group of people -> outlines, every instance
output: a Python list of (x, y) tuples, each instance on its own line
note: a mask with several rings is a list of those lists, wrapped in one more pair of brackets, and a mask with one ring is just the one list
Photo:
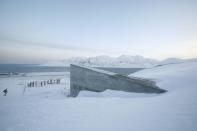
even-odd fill
[(62, 80), (58, 79), (54, 79), (56, 80), (51, 79), (50, 80), (38, 81), (40, 82), (36, 81), (33, 81), (28, 83), (27, 86), (28, 87), (39, 87), (37, 86), (42, 87), (48, 84), (60, 84), (60, 81)]
[[(62, 80), (58, 79), (54, 79), (56, 80), (51, 79), (50, 80), (46, 80), (38, 82), (38, 81), (29, 82), (27, 85), (27, 87), (36, 87), (40, 86), (40, 87), (44, 86), (48, 84), (60, 84), (60, 81)], [(8, 89), (7, 88), (2, 91), (0, 92), (5, 94), (2, 95), (5, 96), (6, 96), (8, 92)]]

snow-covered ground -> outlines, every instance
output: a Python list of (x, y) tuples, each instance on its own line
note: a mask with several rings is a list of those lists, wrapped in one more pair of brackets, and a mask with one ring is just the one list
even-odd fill
[[(187, 62), (185, 63), (174, 64), (155, 67), (151, 69), (146, 69), (131, 75), (132, 76), (139, 76), (155, 80), (160, 88), (167, 89), (168, 92), (160, 95), (152, 94), (144, 94), (128, 93), (112, 91), (108, 91), (101, 93), (93, 93), (85, 91), (82, 91), (77, 98), (70, 98), (66, 97), (69, 86), (69, 73), (61, 74), (29, 74), (25, 77), (20, 77), (0, 78), (0, 83), (1, 89), (8, 86), (8, 96), (4, 97), (0, 96), (0, 130), (5, 131), (41, 131), (45, 130), (50, 131), (97, 131), (103, 130), (108, 131), (174, 131), (197, 131), (197, 71), (197, 62)], [(29, 81), (51, 79), (61, 78), (61, 84), (52, 86), (33, 88), (26, 88), (25, 93), (24, 93), (24, 87)]]
[[(49, 72), (45, 73), (41, 72), (43, 73), (28, 73), (19, 75), (9, 76), (0, 76), (0, 91), (6, 88), (8, 89), (8, 93), (6, 97), (7, 99), (9, 98), (11, 99), (17, 97), (26, 96), (30, 97), (34, 96), (39, 97), (48, 97), (48, 95), (51, 95), (57, 91), (63, 92), (67, 92), (68, 94), (70, 80), (69, 82), (70, 73), (68, 72)], [(60, 79), (61, 80), (60, 84), (46, 84), (46, 85), (41, 87), (40, 83), (42, 82), (40, 81), (46, 81), (51, 79), (52, 80)], [(31, 88), (27, 87), (28, 83), (32, 82), (35, 81), (37, 82), (37, 86)], [(59, 97), (62, 95), (60, 94), (55, 94), (52, 96)], [(2, 96), (3, 93), (1, 91), (1, 96)], [(3, 97), (0, 97), (0, 98), (4, 98)]]

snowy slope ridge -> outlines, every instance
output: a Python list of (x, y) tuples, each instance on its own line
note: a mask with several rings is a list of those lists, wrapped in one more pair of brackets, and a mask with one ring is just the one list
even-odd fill
[(130, 75), (131, 76), (142, 77), (156, 80), (159, 87), (169, 90), (179, 89), (183, 88), (187, 88), (186, 87), (190, 89), (192, 88), (196, 88), (197, 82), (197, 62), (184, 62), (186, 63), (172, 64), (166, 65), (152, 68), (150, 69), (146, 69)]
[(171, 64), (182, 63), (187, 61), (187, 60), (175, 58), (168, 58), (164, 60), (159, 62), (158, 65), (162, 65)]

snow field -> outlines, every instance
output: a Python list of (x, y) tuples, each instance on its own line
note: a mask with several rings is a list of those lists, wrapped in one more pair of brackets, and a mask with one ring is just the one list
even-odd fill
[[(53, 131), (57, 130), (60, 131), (70, 130), (75, 131), (101, 131), (99, 130), (108, 131), (150, 131), (196, 131), (197, 129), (197, 81), (197, 62), (186, 62), (188, 63), (183, 63), (160, 66), (140, 71), (130, 76), (135, 76), (147, 78), (155, 80), (160, 88), (167, 89), (168, 92), (160, 95), (152, 94), (151, 95), (143, 94), (129, 93), (112, 91), (108, 90), (101, 93), (97, 93), (85, 91), (80, 92), (79, 97), (75, 98), (68, 98), (61, 94), (62, 91), (65, 92), (64, 88), (69, 89), (69, 74), (61, 77), (63, 80), (63, 84), (57, 85), (62, 87), (51, 87), (38, 91), (39, 88), (33, 88), (26, 92), (25, 95), (21, 95), (22, 89), (23, 89), (21, 85), (30, 80), (38, 79), (36, 78), (11, 78), (0, 80), (0, 85), (7, 86), (14, 91), (6, 97), (0, 97), (0, 126), (2, 131), (44, 131), (42, 130)], [(5, 81), (10, 81), (5, 83)]]

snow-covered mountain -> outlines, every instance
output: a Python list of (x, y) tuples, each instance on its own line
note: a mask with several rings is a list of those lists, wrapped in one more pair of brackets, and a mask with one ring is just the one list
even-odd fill
[(91, 57), (86, 58), (78, 57), (72, 58), (65, 60), (64, 59), (64, 63), (68, 66), (71, 64), (76, 64), (88, 66), (95, 67), (124, 67), (141, 68), (145, 68), (155, 66), (159, 61), (153, 59), (145, 58), (141, 56), (136, 56), (122, 55), (118, 57), (101, 56)]
[(160, 66), (163, 65), (181, 63), (188, 62), (197, 61), (197, 59), (186, 59), (172, 58), (168, 58), (164, 60), (160, 61), (154, 59), (146, 58), (142, 56), (138, 56), (122, 55), (118, 57), (112, 57), (104, 55), (103, 56), (89, 57), (75, 57), (67, 59), (60, 61), (54, 61), (43, 64), (40, 66), (55, 66), (59, 67), (64, 66), (70, 66), (70, 64), (74, 64), (86, 66), (97, 67), (120, 67), (139, 68), (148, 68), (160, 65)]
[(145, 58), (141, 56), (132, 56), (126, 55), (122, 55), (116, 58), (118, 59), (115, 60), (115, 64), (116, 64), (121, 67), (140, 67), (145, 68), (143, 67), (147, 68), (145, 67), (151, 67), (157, 65), (158, 61), (153, 59), (147, 58)]

